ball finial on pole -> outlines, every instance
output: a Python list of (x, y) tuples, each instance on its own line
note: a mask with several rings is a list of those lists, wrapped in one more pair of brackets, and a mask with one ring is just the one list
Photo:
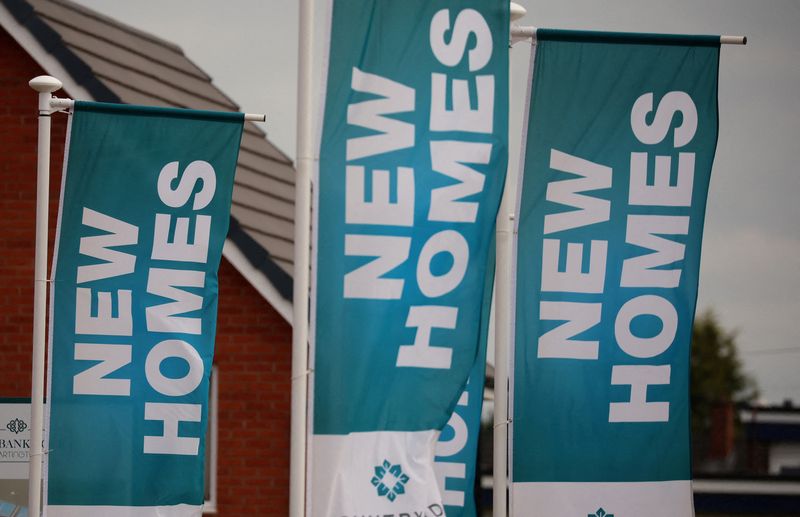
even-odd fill
[(62, 82), (54, 77), (46, 75), (42, 75), (34, 78), (29, 81), (29, 86), (36, 91), (40, 93), (51, 93), (62, 88)]
[(43, 75), (34, 78), (29, 81), (29, 86), (34, 90), (39, 93), (39, 104), (38, 108), (40, 114), (49, 114), (51, 110), (50, 102), (51, 98), (51, 93), (62, 88), (62, 82), (53, 76)]
[(514, 2), (510, 2), (510, 21), (513, 23), (522, 18), (527, 14), (527, 10), (521, 5)]

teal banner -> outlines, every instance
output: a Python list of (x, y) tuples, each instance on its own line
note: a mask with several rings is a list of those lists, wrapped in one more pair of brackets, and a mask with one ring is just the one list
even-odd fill
[(481, 318), (480, 339), (478, 351), (465, 388), (446, 426), (440, 436), (436, 447), (435, 468), (447, 517), (477, 517), (478, 511), (475, 489), (478, 485), (480, 473), (478, 459), (484, 389), (487, 364), (486, 364), (494, 281), (495, 257), (495, 242), (492, 238), (487, 266)]
[(204, 463), (209, 384), (216, 328), (217, 272), (228, 227), (233, 182), (244, 115), (236, 114), (76, 102), (70, 123), (51, 294), (49, 409), (46, 502), (48, 516), (200, 516), (204, 492)]
[[(311, 515), (414, 514), (442, 515), (444, 505), (434, 470), (435, 444), (459, 401), (478, 354), (487, 259), (507, 166), (508, 2), (499, 0), (394, 1), (380, 0), (339, 0), (332, 2), (330, 45), (319, 168), (316, 184), (315, 287), (312, 304), (313, 397), (311, 455), (309, 461)], [(466, 480), (465, 470), (454, 474)]]
[(520, 197), (516, 259), (515, 345), (513, 375), (513, 516), (529, 515), (530, 509), (552, 517), (601, 514), (665, 516), (691, 515), (689, 395), (690, 339), (696, 301), (702, 235), (709, 180), (717, 139), (717, 82), (719, 38), (539, 30), (537, 37), (523, 161), (524, 175)]

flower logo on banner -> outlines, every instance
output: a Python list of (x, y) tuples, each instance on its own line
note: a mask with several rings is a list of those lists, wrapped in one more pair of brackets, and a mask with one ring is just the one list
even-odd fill
[(384, 460), (382, 464), (374, 467), (375, 474), (371, 480), (371, 484), (376, 487), (379, 496), (384, 496), (393, 502), (398, 496), (405, 493), (405, 484), (409, 481), (409, 477), (403, 473), (401, 466), (398, 464), (392, 465), (388, 460)]
[(602, 507), (595, 511), (597, 512), (592, 514), (588, 514), (588, 516), (586, 517), (614, 517), (614, 514), (608, 514)]
[(18, 434), (24, 431), (28, 427), (26, 423), (20, 419), (16, 418), (8, 422), (6, 428), (13, 433)]

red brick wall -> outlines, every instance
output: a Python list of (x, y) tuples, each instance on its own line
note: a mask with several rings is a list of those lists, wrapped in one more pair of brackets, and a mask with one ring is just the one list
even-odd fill
[[(233, 267), (223, 259), (219, 274), (220, 293), (217, 342), (215, 358), (219, 382), (218, 516), (225, 517), (252, 515), (287, 515), (288, 506), (291, 328)], [(0, 397), (30, 397), (34, 242), (35, 235), (37, 108), (36, 94), (27, 85), (28, 80), (45, 72), (0, 28), (0, 184)], [(50, 249), (54, 236), (67, 116), (57, 114), (53, 119), (50, 197)], [(63, 90), (58, 96), (69, 96)]]
[(288, 514), (291, 351), (291, 328), (283, 319), (230, 264), (223, 260), (219, 273), (220, 297), (215, 360), (219, 382), (219, 407), (218, 504), (221, 516), (269, 515), (284, 516)]
[[(37, 95), (27, 84), (30, 79), (43, 73), (42, 69), (24, 52), (4, 30), (0, 29), (0, 359), (0, 397), (30, 397), (31, 369), (31, 337), (33, 321), (33, 273), (36, 203), (37, 99)], [(50, 250), (54, 236), (66, 124), (66, 116), (54, 116), (52, 129), (50, 202)]]

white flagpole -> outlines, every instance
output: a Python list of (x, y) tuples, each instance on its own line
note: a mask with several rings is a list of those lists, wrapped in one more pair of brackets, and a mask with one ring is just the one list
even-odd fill
[(514, 203), (513, 187), (516, 183), (507, 177), (505, 192), (497, 219), (496, 230), (495, 316), (495, 357), (493, 455), (493, 517), (507, 517), (508, 466), (508, 366), (511, 335), (510, 328), (510, 296), (513, 281), (511, 272), (512, 256), (513, 209)]
[[(512, 267), (514, 212), (517, 183), (513, 168), (509, 166), (506, 179), (505, 188), (498, 215), (496, 229), (495, 321), (495, 362), (494, 405), (493, 460), (493, 517), (506, 517), (508, 501), (507, 497), (508, 485), (508, 433), (509, 429), (508, 406), (509, 352), (511, 348), (511, 299), (513, 278)], [(511, 39), (509, 46), (514, 40), (516, 27), (515, 22), (526, 15), (526, 9), (518, 4), (510, 2)], [(511, 82), (509, 82), (509, 100), (511, 96)]]
[(314, 23), (312, 0), (301, 0), (299, 6), (298, 77), (297, 125), (294, 230), (293, 324), (291, 397), (290, 496), (289, 516), (302, 517), (305, 513), (305, 498), (307, 434), (309, 291), (311, 184), (313, 160), (312, 124), (313, 104), (311, 85)]
[(50, 153), (51, 115), (54, 110), (51, 106), (51, 93), (61, 88), (62, 84), (59, 80), (49, 76), (39, 76), (29, 81), (30, 87), (38, 92), (38, 112), (37, 192), (34, 285), (34, 316), (32, 358), (31, 419), (30, 431), (29, 482), (28, 513), (34, 517), (39, 517), (41, 513), (41, 506), (43, 439), (43, 404), (45, 373), (45, 340), (47, 289), (48, 222), (49, 208), (49, 175)]
[[(536, 40), (536, 36), (537, 28), (532, 26), (515, 26), (517, 25), (511, 27), (511, 37), (512, 43), (529, 39)], [(746, 45), (748, 40), (746, 36), (736, 35), (720, 35), (720, 45)]]
[[(53, 111), (57, 111), (71, 109), (74, 107), (75, 99), (51, 97), (50, 101), (50, 105)], [(245, 121), (266, 122), (266, 114), (256, 113), (243, 113), (243, 117)]]

